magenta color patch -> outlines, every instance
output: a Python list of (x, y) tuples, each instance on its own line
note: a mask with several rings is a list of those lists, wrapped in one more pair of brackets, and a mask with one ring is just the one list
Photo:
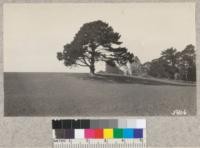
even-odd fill
[(95, 137), (95, 130), (93, 129), (85, 129), (85, 138), (88, 139), (94, 139)]

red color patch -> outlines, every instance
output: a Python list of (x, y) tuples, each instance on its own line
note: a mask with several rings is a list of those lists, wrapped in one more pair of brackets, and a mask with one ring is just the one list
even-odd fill
[(103, 129), (95, 129), (95, 138), (98, 139), (103, 139)]

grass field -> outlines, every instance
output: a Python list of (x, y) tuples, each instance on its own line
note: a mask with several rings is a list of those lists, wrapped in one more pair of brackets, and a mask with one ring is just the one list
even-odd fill
[(142, 116), (146, 115), (150, 116), (159, 115), (166, 116), (171, 115), (172, 111), (177, 109), (182, 110), (186, 110), (187, 115), (196, 115), (196, 86), (184, 83), (176, 83), (164, 81), (160, 81), (136, 78), (132, 78), (116, 76), (104, 76), (100, 75), (96, 77), (90, 77), (86, 74), (60, 73), (4, 73), (4, 93), (5, 97), (4, 102), (4, 110), (5, 116), (82, 116), (94, 116), (98, 115), (105, 116)]

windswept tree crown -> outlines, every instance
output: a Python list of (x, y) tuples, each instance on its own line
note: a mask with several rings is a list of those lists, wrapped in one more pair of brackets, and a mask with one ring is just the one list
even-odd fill
[(119, 33), (115, 32), (114, 32), (113, 28), (106, 23), (99, 20), (87, 23), (83, 25), (75, 36), (72, 42), (65, 45), (64, 48), (63, 52), (58, 52), (56, 57), (60, 60), (64, 60), (64, 64), (67, 66), (86, 66), (90, 68), (91, 73), (95, 73), (95, 62), (99, 61), (103, 61), (107, 62), (110, 61), (114, 62), (114, 61), (120, 64), (126, 64), (128, 60), (130, 63), (133, 59), (134, 55), (131, 53), (129, 53), (125, 47), (119, 47), (123, 43), (119, 41), (120, 37), (121, 37)]

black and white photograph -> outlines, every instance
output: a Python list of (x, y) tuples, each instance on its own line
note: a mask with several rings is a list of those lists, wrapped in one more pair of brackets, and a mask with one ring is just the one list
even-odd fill
[(195, 21), (195, 3), (176, 3), (71, 3), (5, 4), (3, 10), (3, 44), (4, 90), (4, 116), (119, 116), (196, 116), (196, 44)]

